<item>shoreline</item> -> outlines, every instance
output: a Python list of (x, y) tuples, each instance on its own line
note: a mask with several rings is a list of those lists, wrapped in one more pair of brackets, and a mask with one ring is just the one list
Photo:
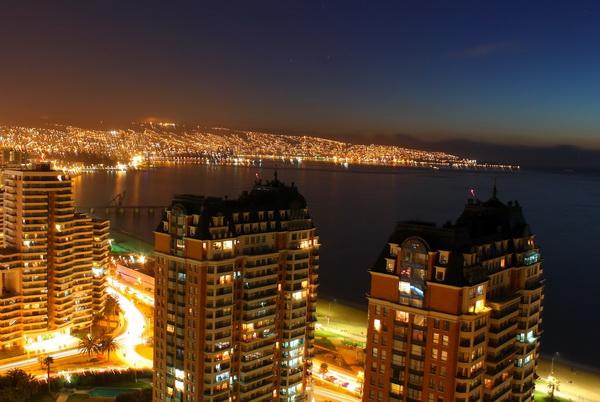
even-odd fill
[[(327, 317), (329, 311), (333, 318), (336, 310), (342, 310), (345, 320), (351, 316), (354, 318), (353, 323), (355, 329), (361, 320), (363, 322), (364, 332), (366, 332), (367, 322), (367, 304), (358, 303), (335, 297), (326, 294), (322, 294), (317, 297), (321, 303), (321, 308), (319, 314), (323, 317)], [(141, 238), (121, 229), (111, 227), (111, 237), (115, 237), (117, 242), (132, 243), (141, 247), (141, 251), (149, 255), (153, 255), (153, 248), (152, 244)], [(559, 355), (555, 360), (555, 366), (564, 368), (572, 371), (577, 370), (583, 371), (592, 375), (600, 375), (600, 367), (591, 366)], [(549, 365), (552, 359), (552, 353), (542, 353), (540, 356), (540, 362)], [(362, 336), (358, 332), (356, 336)]]
[(113, 244), (111, 244), (111, 253), (119, 254), (126, 253), (133, 253), (137, 252), (146, 255), (153, 255), (153, 245), (144, 239), (124, 230), (110, 226), (110, 238), (113, 239)]
[[(323, 310), (327, 310), (327, 306), (331, 301), (334, 311), (336, 305), (342, 306), (345, 309), (350, 309), (354, 311), (355, 315), (359, 316), (363, 315), (364, 327), (366, 332), (368, 318), (367, 317), (367, 304), (363, 305), (355, 302), (351, 302), (343, 299), (330, 297), (329, 295), (321, 295), (317, 297), (320, 302), (324, 302), (325, 306), (322, 306)], [(555, 365), (571, 368), (575, 368), (593, 374), (600, 375), (600, 367), (590, 366), (567, 358), (560, 355), (555, 360)], [(552, 353), (540, 353), (540, 360), (550, 364), (552, 357)], [(333, 311), (332, 316), (336, 314)], [(323, 315), (327, 315), (325, 311)]]

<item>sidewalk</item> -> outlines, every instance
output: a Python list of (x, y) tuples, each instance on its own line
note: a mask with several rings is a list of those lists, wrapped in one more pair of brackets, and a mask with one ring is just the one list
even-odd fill
[[(591, 369), (584, 368), (556, 358), (554, 366), (554, 374), (560, 382), (559, 389), (556, 395), (573, 401), (590, 402), (600, 401), (600, 372), (596, 372)], [(550, 373), (551, 363), (549, 359), (543, 357), (539, 360), (537, 372), (540, 378), (538, 379), (536, 389), (542, 392), (546, 393), (546, 384), (545, 380)]]
[[(367, 311), (333, 299), (319, 299), (317, 306), (318, 323), (321, 329), (351, 340), (365, 342), (367, 329)], [(555, 395), (574, 401), (589, 402), (600, 402), (600, 370), (596, 371), (592, 368), (581, 367), (575, 363), (570, 363), (560, 359), (556, 359), (554, 369), (555, 375), (560, 381), (559, 391)], [(539, 359), (537, 373), (539, 377), (536, 390), (546, 393), (546, 384), (545, 379), (550, 373), (550, 359), (544, 356)]]

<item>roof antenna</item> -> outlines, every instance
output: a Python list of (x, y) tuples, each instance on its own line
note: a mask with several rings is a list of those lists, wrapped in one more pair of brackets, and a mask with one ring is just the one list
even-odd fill
[(492, 197), (493, 199), (497, 199), (497, 191), (496, 178), (494, 178), (493, 191)]
[(467, 203), (469, 205), (473, 205), (479, 202), (479, 200), (476, 195), (474, 187), (469, 189), (470, 198), (468, 198)]

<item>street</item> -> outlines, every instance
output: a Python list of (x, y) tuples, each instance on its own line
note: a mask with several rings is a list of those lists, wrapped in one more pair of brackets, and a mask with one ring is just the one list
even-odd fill
[[(76, 347), (48, 354), (56, 360), (51, 370), (56, 376), (61, 372), (67, 372), (71, 373), (95, 370), (120, 370), (130, 368), (152, 368), (152, 361), (140, 355), (136, 350), (136, 346), (144, 343), (143, 333), (146, 326), (146, 321), (142, 313), (136, 305), (119, 290), (109, 285), (107, 292), (117, 298), (123, 314), (124, 327), (121, 334), (116, 337), (120, 347), (116, 354), (122, 363), (117, 365), (104, 362), (90, 363), (86, 357), (81, 356), (80, 350)], [(26, 359), (0, 365), (0, 373), (15, 368), (25, 369), (31, 373), (40, 375), (46, 371), (41, 370), (37, 356)], [(74, 359), (81, 360), (75, 369), (62, 370)]]
[(124, 332), (116, 338), (120, 345), (117, 355), (130, 367), (135, 368), (152, 368), (152, 360), (146, 358), (140, 355), (136, 350), (137, 345), (145, 344), (145, 340), (143, 334), (146, 327), (146, 320), (141, 311), (136, 307), (134, 302), (129, 299), (120, 291), (113, 287), (109, 287), (106, 291), (117, 299), (124, 316), (125, 326)]

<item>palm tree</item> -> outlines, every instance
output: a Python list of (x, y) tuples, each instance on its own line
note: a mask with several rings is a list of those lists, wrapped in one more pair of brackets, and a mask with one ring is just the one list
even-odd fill
[(12, 385), (16, 387), (20, 384), (22, 384), (34, 379), (35, 378), (21, 369), (15, 368), (10, 370), (9, 370), (6, 375), (7, 378)]
[(96, 339), (89, 333), (88, 335), (80, 341), (78, 346), (81, 354), (87, 354), (90, 361), (93, 353), (98, 353), (100, 350), (99, 345)]
[(46, 368), (47, 372), (47, 378), (48, 390), (50, 393), (50, 386), (51, 388), (50, 380), (51, 366), (54, 362), (54, 358), (52, 356), (48, 355), (44, 355), (39, 357), (40, 365), (41, 363), (42, 368)]
[(110, 354), (111, 352), (115, 352), (120, 348), (120, 344), (119, 343), (114, 337), (110, 335), (107, 335), (103, 337), (99, 343), (99, 348), (102, 352), (106, 352), (107, 354), (107, 360), (110, 361)]
[(117, 299), (113, 296), (112, 295), (108, 295), (105, 302), (105, 312), (107, 316), (112, 316), (116, 315), (119, 310), (119, 303)]
[(34, 376), (20, 369), (12, 369), (8, 371), (6, 376), (13, 388), (25, 401), (30, 401), (31, 397), (38, 385), (38, 384)]

